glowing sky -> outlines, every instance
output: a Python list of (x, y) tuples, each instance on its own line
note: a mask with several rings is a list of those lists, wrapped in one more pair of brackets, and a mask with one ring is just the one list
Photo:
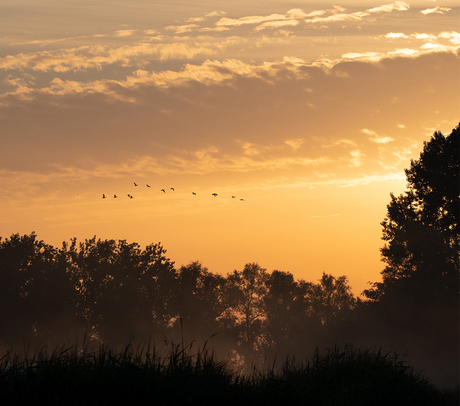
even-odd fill
[(381, 225), (391, 191), (397, 195), (405, 190), (404, 170), (419, 155), (424, 143), (437, 129), (447, 134), (460, 122), (459, 1), (359, 1), (344, 3), (278, 1), (213, 1), (1, 0), (0, 9), (0, 236), (36, 231), (40, 239), (57, 246), (73, 237), (123, 239), (143, 245), (161, 242), (177, 266), (199, 259), (211, 271), (225, 274), (254, 261), (270, 271), (276, 269), (293, 273), (296, 279), (317, 280), (323, 272), (347, 276), (356, 294), (367, 288), (366, 282), (380, 280)]

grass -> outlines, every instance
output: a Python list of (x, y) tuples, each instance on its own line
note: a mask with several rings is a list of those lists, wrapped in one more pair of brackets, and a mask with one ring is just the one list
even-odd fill
[(129, 344), (121, 351), (114, 351), (104, 346), (91, 350), (86, 346), (61, 347), (49, 352), (44, 347), (31, 355), (27, 347), (21, 354), (11, 351), (6, 352), (0, 360), (0, 404), (19, 405), (28, 402), (40, 402), (51, 405), (107, 405), (130, 404), (173, 405), (230, 405), (241, 404), (262, 405), (296, 404), (309, 405), (458, 405), (458, 391), (442, 391), (433, 386), (397, 356), (371, 350), (348, 347), (344, 349), (335, 348), (322, 354), (317, 351), (312, 358), (303, 362), (288, 358), (281, 369), (269, 368), (262, 370), (253, 369), (251, 374), (245, 375), (231, 367), (227, 360), (217, 360), (212, 351), (205, 346), (197, 349), (191, 344), (165, 342), (161, 349), (150, 344), (134, 347)]

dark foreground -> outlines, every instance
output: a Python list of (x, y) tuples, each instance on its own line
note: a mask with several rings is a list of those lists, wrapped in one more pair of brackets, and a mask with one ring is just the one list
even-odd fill
[(50, 352), (43, 349), (31, 355), (25, 351), (22, 356), (8, 351), (2, 357), (0, 363), (0, 405), (21, 405), (30, 402), (54, 405), (99, 405), (134, 404), (165, 405), (277, 405), (281, 404), (304, 405), (418, 405), (459, 405), (459, 389), (441, 390), (432, 385), (396, 356), (378, 351), (348, 348), (331, 350), (323, 354), (315, 353), (311, 359), (301, 364), (289, 359), (279, 371), (273, 368), (262, 371), (254, 370), (249, 374), (244, 374), (232, 368), (230, 363), (218, 360), (206, 349), (193, 352), (191, 346), (168, 344), (167, 348), (160, 351), (153, 347), (126, 347), (122, 352), (114, 352), (103, 346), (94, 351), (88, 349), (80, 350), (76, 347), (64, 348)]

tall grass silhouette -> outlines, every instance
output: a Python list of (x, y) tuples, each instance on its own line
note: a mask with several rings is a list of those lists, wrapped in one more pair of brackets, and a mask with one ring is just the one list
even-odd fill
[(254, 368), (249, 374), (234, 368), (229, 360), (217, 360), (212, 350), (205, 345), (201, 348), (182, 342), (178, 344), (165, 340), (160, 347), (150, 343), (135, 347), (130, 344), (118, 352), (103, 345), (92, 350), (89, 345), (67, 347), (63, 346), (50, 351), (44, 347), (31, 353), (27, 346), (22, 352), (8, 351), (0, 358), (0, 404), (13, 405), (29, 402), (40, 402), (57, 405), (105, 405), (143, 403), (165, 405), (231, 405), (240, 404), (263, 405), (278, 405), (284, 403), (315, 405), (458, 405), (458, 391), (442, 391), (433, 386), (396, 355), (385, 354), (380, 351), (347, 347), (341, 350), (337, 347), (323, 353), (316, 351), (311, 358), (304, 361), (297, 361), (293, 358), (287, 359), (279, 370), (269, 366), (264, 370)]

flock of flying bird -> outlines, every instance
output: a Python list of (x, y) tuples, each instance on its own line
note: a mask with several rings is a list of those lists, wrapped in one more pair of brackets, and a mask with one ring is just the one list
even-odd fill
[[(215, 197), (219, 196), (218, 195), (217, 193), (212, 193), (211, 195)], [(131, 194), (127, 194), (127, 196), (131, 199), (133, 199), (133, 197)], [(108, 198), (107, 197), (104, 193), (102, 196), (102, 199)], [(166, 190), (164, 189), (160, 189), (161, 192), (166, 193)], [(115, 194), (114, 193), (113, 198), (118, 198), (119, 196)], [(135, 187), (139, 185), (135, 182), (133, 182)], [(171, 186), (170, 190), (174, 191), (176, 190), (172, 187)], [(196, 192), (192, 192), (192, 195), (197, 195), (197, 193)], [(148, 184), (145, 185), (149, 188), (151, 188), (152, 187)], [(230, 197), (235, 198), (237, 197), (233, 195)], [(238, 200), (243, 201), (245, 200), (241, 198)]]

